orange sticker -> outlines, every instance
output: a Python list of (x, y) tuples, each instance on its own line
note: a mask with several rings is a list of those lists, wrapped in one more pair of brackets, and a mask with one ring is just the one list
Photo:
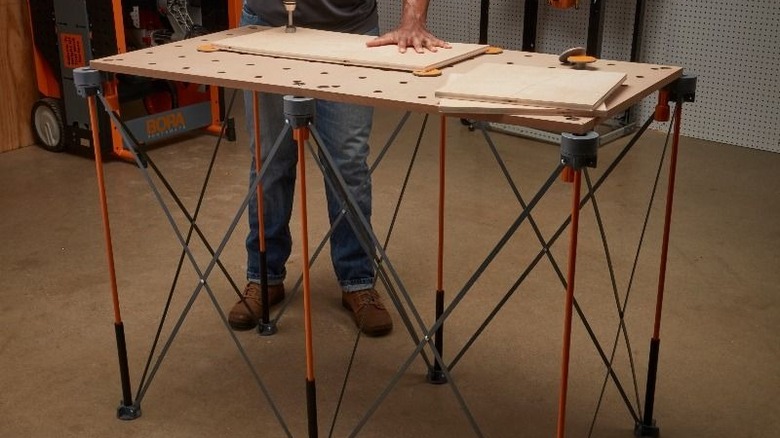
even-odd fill
[(74, 34), (60, 33), (60, 50), (62, 54), (63, 66), (70, 69), (86, 66), (86, 60), (83, 41), (81, 34)]

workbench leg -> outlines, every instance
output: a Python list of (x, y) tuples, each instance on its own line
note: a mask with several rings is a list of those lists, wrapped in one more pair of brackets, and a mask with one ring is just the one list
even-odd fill
[[(445, 191), (445, 164), (446, 142), (446, 124), (447, 118), (441, 115), (440, 120), (439, 164), (439, 189), (438, 212), (438, 242), (437, 265), (437, 280), (435, 310), (435, 320), (439, 320), (443, 314), (444, 308), (443, 272), (444, 244), (444, 213)], [(437, 358), (428, 373), (427, 378), (430, 383), (437, 384), (443, 384), (447, 382), (446, 376), (442, 369), (442, 365)], [(439, 352), (438, 357), (443, 357), (443, 346), (444, 326), (443, 321), (436, 332), (434, 340), (435, 349)]]
[[(270, 320), (270, 306), (268, 292), (268, 272), (264, 216), (264, 197), (262, 180), (257, 185), (256, 192), (257, 206), (259, 258), (260, 263), (261, 297), (261, 302), (262, 306), (261, 317), (258, 326), (258, 331), (261, 336), (270, 336), (277, 332), (276, 322)], [(255, 171), (258, 176), (262, 168), (262, 147), (260, 139), (259, 101), (258, 92), (254, 91), (252, 95), (253, 121), (254, 148), (255, 162)]]
[(137, 418), (141, 415), (141, 407), (133, 403), (129, 373), (126, 343), (123, 322), (121, 316), (115, 267), (104, 178), (96, 98), (101, 91), (101, 77), (99, 71), (89, 68), (74, 69), (74, 80), (79, 96), (87, 98), (92, 135), (97, 181), (101, 210), (112, 299), (113, 303), (115, 335), (116, 339), (120, 373), (120, 379), (123, 397), (117, 410), (117, 418), (124, 420), (131, 420)]
[(599, 140), (598, 133), (590, 132), (583, 135), (563, 134), (561, 140), (561, 163), (567, 166), (563, 175), (565, 181), (572, 183), (571, 222), (570, 235), (564, 316), (561, 369), (561, 375), (557, 427), (557, 438), (563, 438), (565, 434), (565, 424), (571, 339), (571, 331), (574, 299), (577, 245), (580, 203), (582, 167), (595, 167)]
[(286, 119), (293, 129), (293, 137), (297, 144), (298, 158), (298, 179), (300, 186), (300, 199), (302, 262), (305, 342), (306, 360), (306, 388), (308, 423), (308, 438), (314, 438), (318, 437), (316, 391), (313, 352), (313, 340), (311, 318), (311, 306), (310, 273), (308, 243), (306, 170), (305, 161), (305, 143), (309, 136), (309, 126), (314, 116), (315, 103), (312, 98), (289, 96), (284, 96), (284, 111)]
[(675, 184), (681, 126), (682, 106), (683, 101), (690, 102), (695, 100), (696, 76), (683, 75), (682, 77), (659, 92), (659, 100), (655, 113), (655, 120), (661, 122), (669, 120), (669, 109), (668, 102), (672, 101), (676, 102), (673, 121), (674, 125), (670, 160), (662, 244), (660, 259), (659, 275), (653, 334), (650, 344), (645, 399), (645, 408), (642, 422), (635, 425), (635, 435), (645, 437), (656, 437), (661, 435), (653, 417), (654, 411), (654, 402), (660, 347), (660, 335), (662, 308), (665, 289), (665, 284)]

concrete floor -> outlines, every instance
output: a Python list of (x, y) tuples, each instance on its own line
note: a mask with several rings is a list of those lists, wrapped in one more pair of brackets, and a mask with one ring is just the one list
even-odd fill
[[(272, 338), (245, 331), (236, 335), (286, 425), (281, 426), (206, 294), (200, 293), (141, 402), (143, 416), (127, 423), (114, 418), (121, 395), (112, 310), (93, 160), (71, 153), (55, 154), (31, 147), (0, 155), (0, 258), (0, 437), (180, 437), (276, 436), (307, 435), (302, 297), (296, 294)], [(670, 248), (655, 415), (663, 437), (771, 437), (780, 429), (780, 288), (780, 175), (780, 155), (683, 137)], [(564, 289), (546, 258), (526, 280), (452, 371), (455, 385), (427, 385), (425, 361), (418, 357), (362, 428), (358, 436), (447, 437), (476, 435), (452, 388), (457, 388), (481, 432), (488, 437), (553, 437), (558, 405)], [(105, 164), (122, 315), (125, 325), (134, 398), (182, 249), (140, 174), (133, 165), (114, 160)], [(445, 274), (447, 302), (453, 298), (517, 216), (517, 204), (481, 135), (452, 120), (449, 126)], [(436, 276), (436, 132), (427, 131), (387, 252), (427, 326), (431, 324)], [(624, 299), (664, 134), (651, 130), (597, 194), (598, 206), (604, 218), (620, 299)], [(312, 267), (314, 342), (320, 435), (328, 435), (357, 332), (343, 309), (326, 255)], [(623, 337), (619, 341), (614, 368), (634, 407), (643, 398), (657, 283), (663, 196), (658, 196), (627, 303), (626, 321), (637, 382), (635, 386)], [(451, 360), (539, 251), (540, 245), (526, 222), (477, 281), (446, 323), (445, 359)], [(415, 347), (395, 310), (396, 329), (388, 338), (361, 338), (332, 436), (349, 436)], [(591, 204), (582, 212), (576, 284), (579, 302), (605, 352), (611, 352), (618, 326), (616, 305)], [(198, 224), (215, 247), (244, 195), (249, 157), (243, 131), (237, 143), (223, 143)], [(566, 436), (587, 437), (605, 377), (605, 367), (579, 319), (574, 319)], [(194, 207), (214, 138), (203, 136), (154, 149), (152, 155), (190, 208)], [(526, 202), (549, 175), (558, 157), (558, 147), (493, 133), (495, 141)], [(415, 115), (374, 176), (375, 229), (383, 241), (422, 117)], [(610, 380), (591, 436), (632, 437), (633, 418)], [(558, 181), (533, 213), (543, 235), (549, 239), (568, 214), (570, 186)], [(310, 162), (309, 221), (312, 249), (326, 231), (321, 179)], [(185, 263), (163, 332), (165, 340), (198, 282), (191, 264)], [(243, 217), (221, 260), (239, 285), (243, 286), (245, 221)], [(223, 312), (236, 300), (227, 280), (216, 270), (208, 281)], [(400, 115), (386, 111), (379, 112), (373, 142), (376, 155)], [(620, 140), (601, 147), (599, 167), (590, 173), (595, 180), (627, 140)], [(568, 236), (566, 232), (551, 251), (565, 271)], [(300, 273), (300, 249), (297, 245), (289, 267), (288, 289)], [(209, 260), (202, 244), (192, 249), (202, 268)], [(298, 243), (298, 219), (292, 226)], [(664, 177), (658, 191), (665, 194)]]

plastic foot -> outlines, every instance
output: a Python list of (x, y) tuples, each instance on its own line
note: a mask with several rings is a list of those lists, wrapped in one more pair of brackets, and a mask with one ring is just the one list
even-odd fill
[(634, 432), (635, 436), (640, 437), (660, 437), (660, 430), (656, 425), (654, 420), (651, 425), (640, 423), (636, 424)]
[(445, 373), (441, 370), (435, 368), (431, 368), (428, 372), (426, 378), (429, 383), (438, 385), (447, 383), (447, 379)]
[(274, 335), (277, 331), (277, 326), (275, 322), (271, 321), (267, 323), (260, 322), (258, 326), (258, 332), (260, 336), (269, 336)]
[(136, 419), (141, 416), (141, 410), (140, 406), (134, 405), (123, 405), (120, 401), (120, 405), (117, 410), (117, 417), (118, 419), (127, 421)]

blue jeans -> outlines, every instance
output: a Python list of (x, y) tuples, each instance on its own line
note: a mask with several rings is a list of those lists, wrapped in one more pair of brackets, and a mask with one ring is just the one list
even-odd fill
[[(369, 221), (371, 216), (371, 182), (367, 159), (369, 152), (368, 140), (372, 126), (373, 108), (356, 105), (317, 100), (313, 123), (323, 142), (322, 146), (328, 150), (362, 212)], [(297, 157), (297, 147), (289, 132), (262, 178), (268, 285), (281, 284), (286, 276), (285, 265), (291, 253), (292, 239), (289, 226), (295, 189)], [(343, 217), (330, 236), (330, 252), (335, 273), (342, 290), (349, 292), (372, 288), (374, 283), (374, 268), (372, 257), (365, 252), (347, 220)], [(259, 93), (259, 107), (261, 154), (264, 163), (271, 148), (285, 125), (282, 96), (268, 93)], [(249, 232), (246, 240), (247, 258), (247, 280), (260, 283), (259, 225), (257, 215), (257, 197), (253, 194), (248, 207)], [(244, 91), (246, 117), (252, 155), (250, 170), (250, 183), (256, 175), (254, 157), (254, 116), (252, 108), (252, 92)], [(342, 210), (342, 203), (326, 183), (328, 215), (332, 226)], [(262, 19), (244, 8), (240, 25), (265, 25)], [(370, 33), (378, 34), (378, 30)]]

